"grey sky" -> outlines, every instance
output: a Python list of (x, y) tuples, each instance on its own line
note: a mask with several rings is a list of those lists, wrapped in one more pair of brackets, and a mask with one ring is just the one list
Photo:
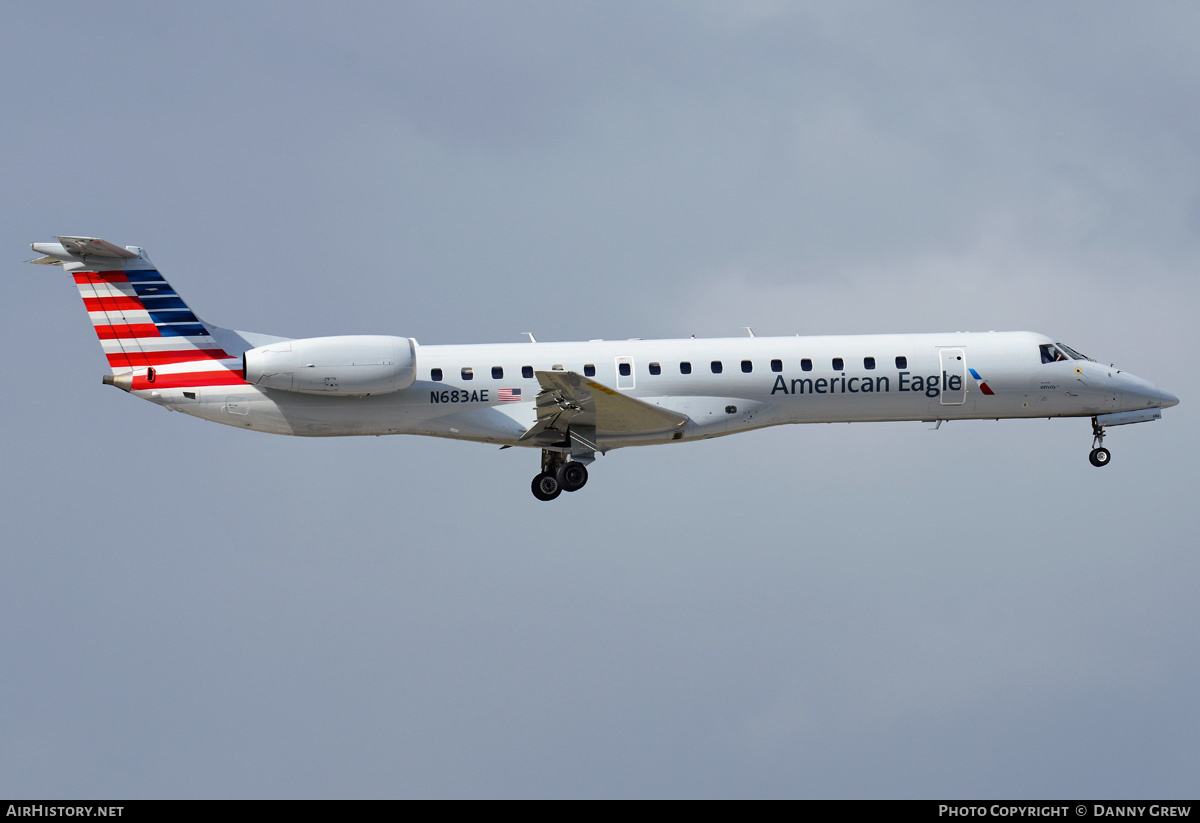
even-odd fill
[[(1199, 10), (1187, 3), (766, 3), (634, 3), (42, 4), (1, 10), (3, 238), (14, 294), (0, 305), (0, 327), (13, 362), (3, 407), (6, 545), (0, 556), (0, 797), (478, 796), (1195, 797), (1200, 790), (1195, 507), (1196, 410), (1184, 371), (1197, 345), (1200, 113)], [(393, 333), (431, 343), (642, 337), (901, 331), (1035, 329), (1155, 382), (1183, 399), (1161, 422), (1112, 431), (1113, 465), (1092, 469), (1086, 420), (792, 427), (674, 448), (615, 451), (596, 463), (586, 492), (541, 505), (527, 491), (536, 453), (414, 438), (305, 440), (244, 433), (164, 412), (99, 384), (105, 363), (68, 277), (24, 264), (29, 242), (82, 233), (143, 247), (201, 315), (224, 326), (281, 334)]]

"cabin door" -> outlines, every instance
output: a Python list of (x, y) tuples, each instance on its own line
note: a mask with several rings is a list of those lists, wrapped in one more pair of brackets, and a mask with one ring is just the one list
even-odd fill
[(966, 400), (966, 376), (965, 353), (962, 348), (939, 348), (941, 371), (941, 382), (940, 401), (941, 405), (963, 405)]

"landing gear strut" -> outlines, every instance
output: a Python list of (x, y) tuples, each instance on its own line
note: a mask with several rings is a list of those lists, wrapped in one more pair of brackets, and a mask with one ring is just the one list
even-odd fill
[(568, 460), (566, 454), (548, 449), (542, 449), (542, 471), (534, 477), (531, 486), (532, 491), (537, 500), (548, 501), (557, 498), (562, 491), (571, 492), (577, 491), (585, 485), (588, 479), (588, 471), (584, 462)]
[(1107, 465), (1112, 457), (1109, 450), (1102, 445), (1105, 434), (1104, 428), (1094, 416), (1092, 422), (1094, 439), (1093, 440), (1093, 447), (1089, 456), (1089, 460), (1094, 467), (1102, 467)]

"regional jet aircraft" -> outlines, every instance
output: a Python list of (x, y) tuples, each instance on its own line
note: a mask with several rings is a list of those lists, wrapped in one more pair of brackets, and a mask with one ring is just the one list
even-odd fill
[(1093, 430), (1091, 464), (1102, 468), (1111, 458), (1103, 443), (1106, 427), (1156, 420), (1179, 399), (1143, 379), (1095, 361), (1049, 337), (1031, 332), (1007, 332), (832, 336), (606, 341), (504, 344), (419, 346), (412, 338), (361, 335), (295, 339), (228, 330), (201, 320), (161, 275), (140, 247), (120, 247), (96, 238), (63, 236), (55, 243), (31, 244), (43, 257), (29, 262), (62, 266), (74, 279), (110, 365), (102, 381), (172, 410), (232, 426), (271, 433), (310, 436), (417, 434), (541, 450), (540, 471), (531, 482), (534, 496), (547, 501), (584, 487), (595, 455), (615, 448), (693, 441), (787, 423), (947, 420), (1090, 416)]

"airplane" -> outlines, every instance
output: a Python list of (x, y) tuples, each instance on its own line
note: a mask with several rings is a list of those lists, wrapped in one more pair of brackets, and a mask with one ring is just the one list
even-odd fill
[(768, 337), (709, 339), (536, 342), (474, 345), (420, 345), (411, 337), (356, 335), (297, 339), (225, 329), (201, 320), (158, 271), (140, 246), (121, 247), (93, 237), (59, 236), (58, 242), (30, 244), (41, 256), (30, 263), (62, 266), (77, 286), (110, 366), (102, 381), (173, 411), (236, 427), (277, 434), (316, 436), (414, 434), (541, 450), (540, 470), (531, 483), (533, 495), (544, 502), (583, 488), (595, 456), (617, 448), (694, 441), (784, 424), (885, 421), (942, 421), (977, 419), (1091, 417), (1093, 438), (1090, 464), (1105, 467), (1112, 457), (1103, 444), (1106, 428), (1155, 420), (1180, 400), (1144, 379), (1096, 361), (1047, 336), (1030, 332), (1007, 332)]

